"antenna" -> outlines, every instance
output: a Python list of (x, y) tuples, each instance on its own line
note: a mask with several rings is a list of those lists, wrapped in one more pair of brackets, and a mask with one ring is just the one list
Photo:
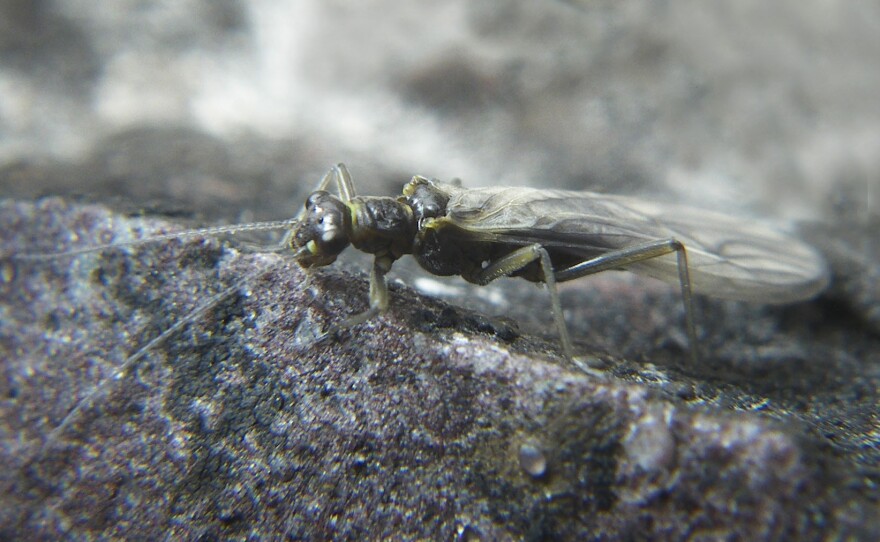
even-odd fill
[(284, 220), (228, 225), (196, 229), (157, 235), (134, 240), (91, 246), (53, 253), (24, 253), (8, 255), (12, 260), (25, 261), (41, 261), (76, 256), (89, 253), (99, 252), (114, 248), (138, 246), (156, 242), (185, 238), (211, 236), (226, 234), (234, 234), (245, 232), (291, 229), (300, 219), (293, 218)]

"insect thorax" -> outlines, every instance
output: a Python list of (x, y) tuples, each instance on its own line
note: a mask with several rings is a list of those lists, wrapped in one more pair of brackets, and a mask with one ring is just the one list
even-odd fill
[(379, 255), (389, 255), (396, 259), (405, 254), (412, 253), (414, 240), (417, 230), (417, 221), (409, 205), (392, 197), (358, 197), (352, 199), (350, 204), (352, 219), (352, 229), (350, 239), (352, 246), (364, 252)]
[(503, 243), (480, 240), (472, 233), (462, 231), (446, 219), (441, 218), (426, 222), (419, 231), (415, 242), (413, 255), (421, 266), (430, 273), (443, 276), (459, 275), (474, 283), (476, 277), (482, 270), (484, 264), (515, 249)]

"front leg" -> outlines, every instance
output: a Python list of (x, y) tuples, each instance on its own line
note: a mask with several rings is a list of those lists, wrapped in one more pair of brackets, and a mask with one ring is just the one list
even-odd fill
[(387, 311), (390, 304), (390, 297), (385, 276), (390, 270), (394, 260), (386, 256), (375, 256), (370, 278), (369, 307), (366, 311), (353, 315), (333, 325), (324, 333), (317, 338), (316, 343), (336, 335), (341, 330), (361, 324)]
[(335, 184), (338, 195), (343, 202), (350, 202), (356, 195), (356, 193), (351, 176), (346, 166), (342, 163), (338, 163), (324, 176), (314, 191), (328, 190), (331, 184)]

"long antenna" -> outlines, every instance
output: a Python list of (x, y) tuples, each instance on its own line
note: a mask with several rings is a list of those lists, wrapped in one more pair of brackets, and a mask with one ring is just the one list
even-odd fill
[(50, 431), (39, 450), (33, 457), (31, 462), (43, 456), (45, 452), (57, 439), (82, 410), (93, 405), (99, 394), (106, 391), (106, 386), (127, 376), (144, 357), (148, 353), (184, 327), (199, 320), (204, 314), (223, 300), (242, 288), (247, 283), (259, 275), (268, 273), (280, 265), (285, 260), (278, 260), (261, 269), (248, 273), (232, 284), (212, 296), (170, 327), (140, 347), (125, 360), (110, 376), (103, 379), (95, 385), (81, 398), (77, 402), (56, 427)]
[(52, 253), (23, 253), (8, 255), (12, 260), (34, 261), (55, 259), (108, 250), (113, 248), (137, 246), (156, 242), (176, 239), (248, 232), (287, 229), (292, 228), (299, 220), (295, 218), (284, 220), (220, 226), (162, 234), (129, 241), (125, 241), (92, 246)]

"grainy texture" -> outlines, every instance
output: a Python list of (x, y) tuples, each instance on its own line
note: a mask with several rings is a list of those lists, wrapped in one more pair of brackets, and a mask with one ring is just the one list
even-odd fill
[[(557, 357), (555, 343), (503, 333), (503, 324), (499, 334), (474, 333), (471, 314), (394, 286), (391, 314), (344, 333), (336, 341), (315, 345), (309, 340), (319, 328), (365, 305), (366, 280), (331, 268), (314, 274), (306, 286), (302, 270), (277, 255), (247, 253), (198, 239), (40, 263), (4, 262), (0, 336), (4, 377), (0, 385), (2, 454), (0, 534), (3, 538), (170, 538), (443, 539), (475, 535), (485, 539), (683, 538), (733, 536), (748, 540), (870, 538), (877, 535), (876, 494), (863, 478), (866, 465), (876, 463), (876, 451), (855, 452), (843, 442), (822, 440), (805, 413), (822, 399), (803, 394), (800, 415), (786, 414), (770, 394), (762, 396), (747, 386), (697, 378), (675, 361), (664, 367), (620, 361), (588, 375), (575, 370)], [(35, 203), (6, 201), (0, 208), (3, 255), (33, 246), (65, 246), (73, 239), (117, 240), (166, 229), (169, 223), (121, 216), (104, 208), (48, 199)], [(194, 324), (153, 349), (127, 376), (108, 379), (132, 350), (187, 313), (198, 301), (251, 272), (247, 285)], [(519, 464), (522, 444), (536, 447), (547, 459), (547, 473), (536, 478)], [(59, 433), (46, 437), (95, 385), (100, 389)], [(775, 416), (750, 412), (736, 401), (750, 394)], [(850, 423), (866, 423), (872, 414), (851, 406)]]
[[(0, 266), (2, 481), (0, 517), (4, 538), (166, 534), (183, 538), (314, 529), (316, 539), (361, 529), (395, 538), (444, 537), (574, 538), (578, 529), (606, 538), (833, 538), (845, 532), (876, 541), (880, 474), (880, 289), (880, 184), (880, 3), (860, 0), (832, 6), (825, 0), (741, 1), (737, 3), (489, 0), (330, 2), (323, 0), (132, 2), (127, 0), (45, 2), (0, 1), (0, 193), (3, 197), (2, 251), (48, 250), (181, 226), (286, 218), (297, 213), (307, 192), (334, 162), (348, 163), (360, 194), (393, 195), (415, 173), (469, 186), (520, 185), (624, 194), (773, 220), (821, 250), (832, 268), (832, 286), (816, 300), (777, 308), (697, 298), (702, 363), (688, 366), (679, 295), (672, 287), (613, 272), (562, 285), (563, 306), (578, 351), (600, 368), (602, 379), (577, 373), (558, 360), (545, 291), (515, 280), (483, 288), (434, 279), (402, 261), (391, 274), (434, 298), (421, 297), (394, 281), (392, 314), (314, 349), (309, 335), (366, 303), (365, 263), (348, 254), (305, 287), (296, 267), (283, 263), (153, 350), (133, 375), (105, 386), (50, 444), (41, 444), (75, 404), (139, 347), (225, 285), (279, 257), (244, 253), (244, 245), (189, 241), (26, 267)], [(548, 473), (536, 478), (518, 467), (523, 443), (544, 453)], [(437, 532), (417, 533), (434, 518)], [(112, 210), (74, 203), (109, 203)]]

